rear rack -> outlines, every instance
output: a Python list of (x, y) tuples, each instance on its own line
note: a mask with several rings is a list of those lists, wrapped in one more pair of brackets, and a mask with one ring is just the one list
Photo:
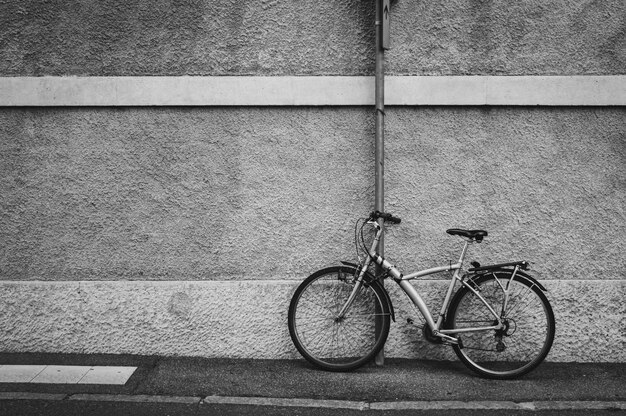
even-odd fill
[(474, 262), (471, 264), (477, 266), (469, 269), (467, 270), (471, 272), (480, 271), (484, 271), (509, 267), (513, 267), (517, 266), (523, 270), (528, 270), (530, 264), (526, 261), (517, 261), (519, 262), (514, 262), (497, 264), (484, 266), (480, 266), (478, 263)]

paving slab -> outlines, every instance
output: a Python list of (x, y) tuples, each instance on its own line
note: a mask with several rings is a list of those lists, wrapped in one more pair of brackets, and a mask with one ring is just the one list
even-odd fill
[(124, 385), (135, 371), (138, 367), (126, 366), (92, 366), (77, 384), (103, 384)]
[(47, 366), (43, 365), (3, 365), (0, 369), (0, 383), (29, 383), (43, 371), (44, 371)]
[(89, 371), (90, 367), (86, 366), (63, 366), (49, 365), (30, 382), (33, 383), (58, 384), (77, 384), (85, 375)]

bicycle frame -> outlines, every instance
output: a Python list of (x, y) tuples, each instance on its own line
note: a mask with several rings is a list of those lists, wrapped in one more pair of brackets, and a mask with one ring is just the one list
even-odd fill
[[(363, 279), (372, 261), (376, 262), (384, 271), (392, 277), (421, 313), (433, 334), (451, 343), (458, 343), (458, 339), (451, 336), (455, 334), (491, 330), (498, 330), (503, 328), (501, 317), (477, 291), (461, 277), (461, 271), (470, 241), (466, 240), (457, 263), (427, 269), (404, 275), (393, 265), (377, 253), (378, 244), (385, 226), (371, 220), (370, 224), (375, 227), (377, 231), (368, 256), (362, 267), (354, 288), (345, 305), (339, 313), (338, 318), (344, 317), (363, 285)], [(474, 293), (482, 302), (494, 317), (495, 324), (490, 326), (449, 329), (442, 329), (443, 322), (457, 281)], [(454, 270), (454, 272), (440, 311), (436, 321), (421, 296), (409, 281), (413, 279), (429, 275)], [(504, 311), (509, 298), (508, 283), (506, 288), (498, 281), (505, 295), (503, 309), (500, 313)], [(513, 280), (518, 270), (517, 265), (509, 282)]]

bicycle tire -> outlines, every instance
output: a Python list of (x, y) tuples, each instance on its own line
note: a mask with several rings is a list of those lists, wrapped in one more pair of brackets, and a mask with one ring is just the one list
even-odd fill
[[(461, 345), (453, 345), (455, 353), (468, 368), (486, 378), (499, 379), (510, 379), (522, 376), (537, 367), (547, 356), (554, 340), (555, 326), (554, 314), (547, 298), (536, 282), (519, 274), (511, 282), (509, 299), (505, 312), (503, 308), (504, 292), (501, 285), (506, 285), (513, 272), (509, 270), (500, 270), (486, 273), (473, 278), (469, 284), (483, 296), (497, 313), (501, 313), (501, 318), (505, 324), (505, 328), (499, 331), (493, 330), (457, 334), (462, 340)], [(494, 325), (497, 321), (476, 295), (465, 286), (458, 290), (451, 302), (446, 319), (446, 328), (451, 329)]]
[(377, 281), (365, 282), (350, 308), (343, 319), (336, 319), (338, 313), (344, 305), (352, 291), (357, 273), (357, 269), (345, 266), (336, 266), (319, 270), (304, 280), (295, 291), (290, 303), (288, 317), (288, 325), (291, 338), (296, 348), (305, 359), (319, 368), (331, 371), (350, 371), (362, 366), (374, 358), (383, 347), (386, 341), (390, 326), (390, 309), (384, 289)]

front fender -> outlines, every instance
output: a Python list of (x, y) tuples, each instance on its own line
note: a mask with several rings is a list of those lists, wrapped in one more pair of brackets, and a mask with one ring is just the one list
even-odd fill
[[(396, 322), (395, 312), (392, 301), (387, 291), (381, 283), (370, 273), (366, 270), (367, 284), (374, 285), (378, 285), (382, 290), (385, 296), (385, 299), (389, 306), (390, 311), (393, 322)], [(360, 266), (354, 263), (349, 262), (345, 261), (341, 261), (342, 264), (348, 267), (355, 269), (355, 273), (360, 270)]]

